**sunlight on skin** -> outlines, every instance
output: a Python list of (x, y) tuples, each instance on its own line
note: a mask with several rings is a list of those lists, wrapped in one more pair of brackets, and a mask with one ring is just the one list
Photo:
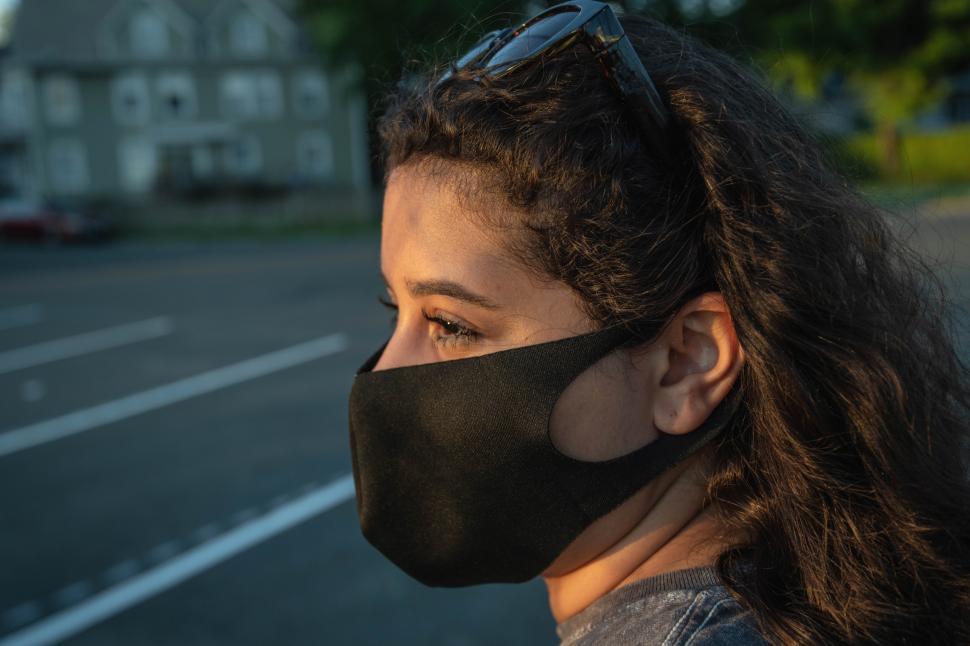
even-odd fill
[[(541, 280), (511, 257), (494, 234), (489, 235), (474, 214), (460, 204), (447, 172), (430, 175), (419, 165), (395, 168), (386, 187), (382, 226), (381, 267), (388, 289), (386, 299), (398, 314), (394, 332), (375, 370), (463, 358), (572, 336), (595, 329), (573, 291), (564, 283)], [(621, 455), (654, 441), (662, 433), (686, 433), (698, 427), (731, 389), (744, 360), (722, 296), (713, 291), (694, 298), (682, 307), (675, 321), (651, 346), (611, 353), (573, 381), (557, 403), (550, 421), (550, 437), (559, 451), (579, 459), (602, 460)], [(703, 479), (697, 454), (656, 478), (621, 506), (592, 524), (543, 572), (549, 591), (551, 610), (560, 622), (620, 585), (666, 571), (710, 564), (724, 547), (711, 539), (717, 529), (709, 513), (702, 509)], [(489, 205), (510, 211), (505, 205)]]

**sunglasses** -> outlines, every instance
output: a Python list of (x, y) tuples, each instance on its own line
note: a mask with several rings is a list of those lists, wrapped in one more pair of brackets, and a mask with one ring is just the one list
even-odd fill
[(489, 32), (439, 78), (439, 84), (461, 69), (481, 68), (481, 73), (475, 77), (500, 78), (528, 64), (554, 56), (577, 44), (585, 44), (599, 62), (606, 76), (619, 94), (641, 131), (646, 142), (661, 159), (669, 157), (668, 138), (669, 115), (656, 88), (610, 6), (593, 0), (576, 0), (552, 6), (515, 28), (507, 28)]

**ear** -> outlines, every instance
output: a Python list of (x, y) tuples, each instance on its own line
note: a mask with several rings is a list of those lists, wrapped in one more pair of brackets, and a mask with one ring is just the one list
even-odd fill
[(744, 362), (744, 355), (735, 333), (731, 315), (720, 292), (708, 292), (693, 299), (685, 304), (662, 336), (654, 344), (650, 353), (652, 363), (651, 378), (654, 391), (652, 412), (655, 426), (659, 431), (672, 434), (685, 434), (699, 427), (730, 391)]

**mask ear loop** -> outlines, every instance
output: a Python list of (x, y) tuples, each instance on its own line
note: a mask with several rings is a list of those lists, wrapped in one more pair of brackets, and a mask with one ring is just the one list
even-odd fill
[(614, 465), (621, 466), (638, 461), (640, 457), (661, 449), (678, 457), (668, 466), (673, 466), (701, 448), (730, 425), (740, 407), (741, 398), (739, 394), (739, 387), (736, 383), (722, 401), (713, 409), (709, 415), (696, 429), (684, 434), (670, 434), (659, 432), (659, 437), (655, 440), (619, 456), (602, 460), (584, 460), (567, 455), (558, 449), (549, 437), (548, 442), (556, 454), (558, 460), (567, 463), (586, 465), (593, 469), (605, 470)]
[[(589, 525), (617, 508), (643, 487), (699, 451), (731, 426), (741, 403), (740, 389), (736, 384), (729, 393), (697, 429), (682, 435), (661, 434), (658, 439), (621, 456), (601, 461), (580, 460), (564, 454), (550, 441), (554, 463), (559, 463), (556, 468), (562, 496), (587, 519)], [(591, 499), (591, 491), (620, 491), (611, 505), (604, 509), (591, 508), (583, 501)], [(587, 478), (572, 478), (565, 474), (575, 473), (578, 468), (589, 474)]]
[[(546, 393), (547, 401), (544, 407), (548, 410), (544, 422), (544, 440), (557, 454), (568, 457), (557, 448), (551, 437), (551, 420), (554, 409), (570, 385), (584, 373), (611, 354), (632, 340), (630, 333), (622, 327), (606, 328), (560, 340), (571, 345), (576, 345), (586, 339), (591, 340), (600, 347), (593, 349), (588, 361), (574, 366), (574, 370), (555, 388)], [(571, 354), (572, 359), (586, 352), (577, 347)]]

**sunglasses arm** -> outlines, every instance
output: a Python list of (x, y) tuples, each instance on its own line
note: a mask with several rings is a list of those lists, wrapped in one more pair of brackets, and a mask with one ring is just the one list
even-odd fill
[(670, 155), (668, 134), (670, 124), (667, 110), (663, 103), (659, 93), (626, 35), (623, 36), (608, 43), (598, 39), (606, 47), (598, 52), (596, 57), (608, 72), (608, 76), (616, 86), (628, 107), (632, 117), (640, 123), (644, 139), (657, 155), (666, 160)]

